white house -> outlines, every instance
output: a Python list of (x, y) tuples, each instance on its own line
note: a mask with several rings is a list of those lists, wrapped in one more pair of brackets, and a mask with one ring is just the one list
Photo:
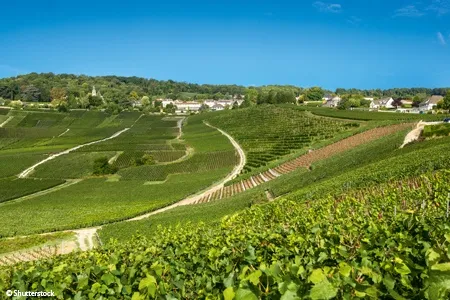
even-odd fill
[(362, 99), (370, 101), (374, 101), (374, 98), (372, 97), (365, 97)]
[(433, 95), (419, 105), (419, 109), (422, 111), (428, 111), (433, 109), (438, 103), (438, 102), (442, 101), (444, 97), (442, 96), (437, 95)]
[(326, 94), (322, 99), (324, 101), (328, 101), (332, 99), (334, 97), (330, 94)]
[(211, 110), (216, 111), (221, 111), (225, 109), (226, 108), (222, 105), (217, 103), (218, 104), (214, 104), (211, 108)]
[(201, 103), (193, 101), (182, 102), (182, 101), (177, 100), (172, 103), (176, 106), (176, 112), (182, 113), (189, 112), (196, 112), (200, 110), (201, 104)]
[(326, 104), (322, 105), (325, 107), (337, 107), (341, 101), (341, 98), (338, 96), (336, 96), (326, 101)]
[(377, 109), (382, 108), (391, 109), (395, 108), (394, 103), (394, 101), (392, 97), (387, 97), (389, 98), (384, 98), (377, 100), (373, 100), (370, 104), (370, 108), (373, 109)]

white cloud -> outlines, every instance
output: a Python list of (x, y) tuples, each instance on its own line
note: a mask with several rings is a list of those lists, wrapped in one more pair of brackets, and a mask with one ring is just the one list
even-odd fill
[(312, 5), (321, 12), (338, 13), (342, 12), (342, 8), (341, 4), (333, 3), (326, 3), (319, 1), (317, 1), (312, 4)]
[(424, 13), (418, 9), (415, 5), (410, 5), (406, 6), (396, 10), (394, 16), (395, 17), (419, 17), (424, 15)]
[(437, 13), (438, 16), (441, 16), (446, 14), (450, 12), (450, 0), (433, 0), (431, 5), (427, 7), (427, 10), (433, 11)]
[(360, 24), (362, 20), (362, 19), (359, 18), (355, 16), (351, 16), (351, 17), (347, 19), (347, 22), (352, 25), (356, 26)]
[(446, 41), (445, 38), (441, 32), (438, 32), (437, 35), (437, 37), (439, 41), (441, 44), (442, 45), (446, 45)]

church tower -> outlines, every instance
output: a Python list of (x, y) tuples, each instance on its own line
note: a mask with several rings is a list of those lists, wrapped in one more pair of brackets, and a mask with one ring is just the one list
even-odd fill
[(97, 96), (97, 93), (94, 85), (92, 91), (91, 95), (93, 96)]

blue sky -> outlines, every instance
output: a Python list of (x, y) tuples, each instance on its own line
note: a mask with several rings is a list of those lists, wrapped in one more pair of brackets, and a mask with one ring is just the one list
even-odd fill
[(31, 72), (46, 72), (97, 75), (121, 75), (202, 83), (254, 85), (275, 84), (291, 84), (305, 87), (317, 85), (331, 89), (338, 87), (350, 88), (431, 87), (450, 87), (450, 0), (425, 0), (419, 1), (403, 0), (259, 1), (179, 1), (114, 1), (74, 1), (45, 0), (41, 1), (8, 1), (2, 4), (3, 15), (0, 19), (0, 78)]

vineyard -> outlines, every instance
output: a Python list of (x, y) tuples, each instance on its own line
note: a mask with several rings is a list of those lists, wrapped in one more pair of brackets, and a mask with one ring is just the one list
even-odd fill
[[(13, 117), (0, 131), (0, 192), (0, 233), (0, 294), (9, 289), (55, 292), (58, 299), (327, 299), (373, 298), (378, 299), (448, 299), (450, 295), (449, 217), (450, 136), (440, 133), (445, 127), (432, 127), (427, 137), (399, 149), (417, 116), (405, 118), (399, 114), (328, 110), (312, 107), (258, 106), (250, 108), (200, 114), (182, 118), (128, 112), (112, 115), (98, 111), (72, 111), (68, 113), (13, 111), (0, 113), (0, 117)], [(61, 240), (72, 239), (73, 234), (64, 230), (98, 227), (101, 243), (93, 250), (62, 255), (55, 245)], [(53, 154), (87, 143), (107, 138), (121, 131), (121, 135), (61, 155), (38, 166), (25, 178), (17, 178), (18, 173)], [(242, 151), (214, 126), (231, 135), (245, 150), (247, 157), (245, 173), (224, 185), (223, 180), (238, 165)], [(199, 196), (196, 205), (179, 206), (137, 221), (124, 221), (168, 206), (195, 194)], [(94, 162), (103, 158), (118, 169), (115, 174), (93, 175)]]
[(150, 239), (138, 238), (124, 245), (114, 244), (105, 248), (48, 260), (16, 265), (13, 272), (2, 272), (3, 289), (52, 290), (61, 298), (110, 297), (141, 299), (165, 297), (194, 299), (210, 297), (229, 299), (247, 299), (302, 298), (319, 299), (344, 298), (447, 299), (450, 291), (447, 284), (450, 259), (446, 243), (450, 242), (447, 207), (449, 199), (446, 183), (450, 180), (450, 173), (444, 171), (384, 184), (314, 201), (298, 202), (283, 200), (249, 209), (224, 219), (217, 227), (197, 225), (179, 227), (175, 230), (161, 228)]
[(233, 111), (225, 111), (207, 118), (209, 122), (213, 125), (223, 129), (236, 138), (246, 152), (247, 156), (247, 163), (244, 171), (249, 172), (254, 169), (263, 166), (272, 161), (308, 146), (315, 142), (332, 138), (338, 134), (360, 126), (357, 122), (349, 122), (312, 117), (302, 111), (288, 107), (266, 106), (264, 107), (253, 107), (245, 110)]

